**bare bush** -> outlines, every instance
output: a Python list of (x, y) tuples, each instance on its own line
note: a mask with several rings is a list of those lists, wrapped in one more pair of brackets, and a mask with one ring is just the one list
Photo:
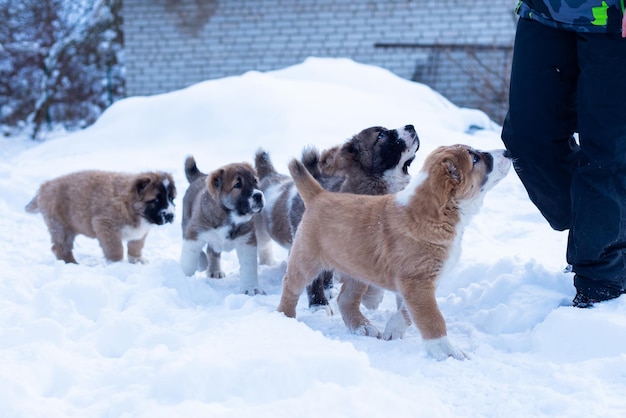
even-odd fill
[(121, 15), (121, 0), (68, 1), (62, 0), (0, 0), (0, 18), (4, 24), (0, 26), (0, 124), (5, 136), (17, 131), (27, 130), (32, 138), (39, 138), (47, 130), (58, 124), (69, 130), (84, 127), (94, 122), (104, 109), (124, 95), (124, 84), (122, 54), (123, 39)]

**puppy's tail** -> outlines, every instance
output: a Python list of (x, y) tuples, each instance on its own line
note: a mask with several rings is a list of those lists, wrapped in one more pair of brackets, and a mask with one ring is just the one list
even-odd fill
[(325, 190), (323, 188), (307, 169), (304, 164), (294, 158), (289, 164), (289, 170), (297, 189), (305, 204), (305, 205)]
[(263, 180), (267, 176), (277, 173), (271, 161), (268, 153), (262, 149), (258, 149), (255, 155), (255, 167), (259, 180)]
[(206, 174), (201, 172), (198, 168), (196, 164), (195, 158), (192, 156), (188, 156), (185, 161), (185, 174), (188, 181), (190, 184), (198, 178), (207, 176)]
[(25, 207), (25, 211), (29, 213), (37, 213), (39, 212), (38, 199), (39, 195), (37, 194)]
[(319, 180), (322, 175), (320, 168), (320, 154), (318, 150), (314, 147), (308, 147), (303, 149), (301, 160), (302, 163), (309, 172), (314, 178)]

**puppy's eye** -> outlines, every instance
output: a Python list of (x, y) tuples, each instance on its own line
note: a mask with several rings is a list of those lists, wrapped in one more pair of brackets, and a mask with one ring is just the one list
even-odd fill
[(471, 153), (472, 159), (472, 161), (474, 165), (481, 161), (479, 154)]
[(377, 137), (378, 140), (382, 139), (384, 136), (384, 132), (379, 132), (378, 136)]
[(157, 197), (150, 202), (153, 204), (158, 204), (160, 203), (160, 199), (161, 198)]
[(241, 189), (242, 187), (242, 182), (239, 180), (238, 180), (233, 187), (236, 189)]

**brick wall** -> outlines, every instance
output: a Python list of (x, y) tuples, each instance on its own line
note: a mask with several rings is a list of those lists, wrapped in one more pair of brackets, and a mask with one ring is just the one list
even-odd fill
[(128, 95), (148, 95), (179, 89), (204, 80), (240, 74), (249, 70), (267, 71), (301, 63), (307, 57), (347, 57), (359, 62), (383, 67), (404, 78), (420, 81), (436, 89), (458, 105), (483, 109), (500, 123), (505, 110), (508, 71), (516, 22), (513, 11), (516, 0), (239, 0), (123, 0), (126, 61), (126, 86)]

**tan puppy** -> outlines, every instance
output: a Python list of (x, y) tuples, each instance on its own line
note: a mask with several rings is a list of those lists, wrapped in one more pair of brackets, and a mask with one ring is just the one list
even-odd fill
[[(186, 275), (191, 276), (197, 271), (202, 271), (208, 268), (207, 275), (213, 278), (222, 278), (226, 275), (221, 269), (221, 252), (235, 249), (240, 263), (240, 289), (242, 293), (254, 295), (264, 292), (259, 288), (257, 266), (257, 246), (253, 220), (254, 215), (261, 211), (265, 203), (263, 194), (258, 187), (258, 180), (254, 169), (249, 163), (234, 163), (218, 168), (208, 175), (199, 171), (193, 157), (188, 157), (185, 163), (185, 173), (190, 184), (183, 199), (183, 216), (182, 221), (183, 243), (181, 258), (181, 267)], [(202, 251), (205, 245), (209, 256)]]
[[(321, 153), (311, 148), (303, 150), (302, 162), (326, 190), (369, 195), (377, 195), (397, 192), (405, 188), (411, 178), (408, 169), (419, 147), (419, 139), (413, 125), (405, 125), (395, 129), (389, 129), (379, 126), (370, 127), (362, 130), (343, 144), (329, 149)], [(273, 260), (271, 244), (271, 239), (288, 249), (292, 246), (293, 237), (304, 211), (304, 206), (291, 178), (276, 171), (267, 153), (259, 149), (256, 155), (255, 166), (259, 176), (261, 188), (266, 196), (267, 206), (260, 216), (254, 219), (259, 247), (259, 256), (261, 264), (271, 264)], [(330, 310), (324, 288), (332, 284), (332, 272), (326, 271), (307, 288), (310, 307), (314, 309), (324, 308)], [(383, 292), (372, 286), (362, 300), (368, 308), (374, 309), (382, 299)]]
[(76, 263), (72, 250), (74, 240), (77, 235), (84, 235), (98, 240), (107, 260), (116, 262), (123, 259), (123, 241), (127, 241), (128, 262), (146, 262), (142, 257), (142, 251), (147, 234), (152, 225), (161, 225), (172, 222), (174, 218), (174, 199), (177, 193), (171, 174), (160, 172), (147, 172), (139, 174), (131, 174), (100, 171), (83, 171), (66, 175), (46, 182), (41, 185), (37, 194), (26, 207), (26, 211), (32, 213), (41, 212), (51, 234), (52, 250), (57, 259), (70, 263)]
[(463, 144), (438, 148), (427, 157), (420, 175), (420, 182), (413, 190), (395, 195), (367, 196), (327, 192), (321, 187), (299, 161), (293, 160), (288, 167), (306, 208), (292, 245), (278, 310), (294, 318), (297, 302), (304, 287), (324, 269), (335, 269), (354, 280), (346, 282), (338, 298), (338, 305), (345, 323), (355, 333), (379, 337), (380, 333), (359, 311), (359, 296), (370, 283), (395, 292), (401, 297), (408, 313), (422, 334), (429, 353), (438, 359), (451, 356), (462, 360), (466, 355), (450, 343), (446, 335), (446, 324), (435, 299), (435, 290), (445, 268), (453, 262), (468, 218), (478, 210), (485, 194), (507, 174), (511, 164), (508, 151), (479, 152)]

